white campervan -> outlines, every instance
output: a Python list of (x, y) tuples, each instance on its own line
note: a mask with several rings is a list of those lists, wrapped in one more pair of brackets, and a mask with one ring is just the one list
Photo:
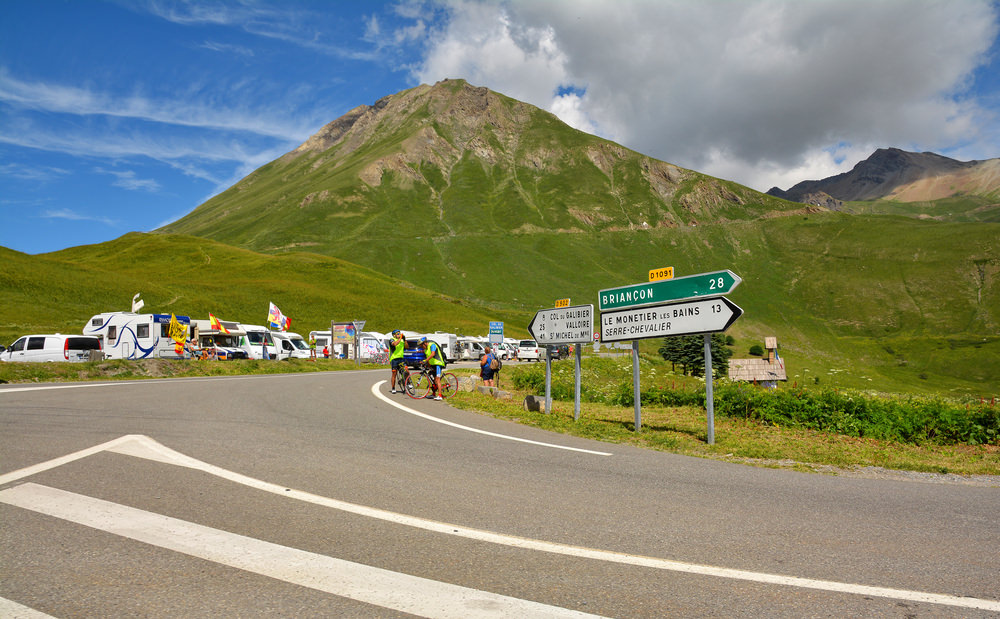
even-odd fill
[(443, 352), (447, 362), (451, 363), (461, 358), (459, 349), (458, 338), (456, 334), (437, 331), (433, 333), (422, 334), (422, 336), (437, 343), (439, 347)]
[(193, 336), (201, 350), (210, 350), (217, 360), (248, 359), (248, 353), (240, 347), (240, 338), (246, 334), (239, 324), (234, 322), (219, 321), (221, 325), (227, 332), (213, 328), (210, 320), (202, 320), (196, 319), (191, 321)]
[(358, 337), (358, 354), (361, 362), (370, 363), (388, 363), (389, 351), (388, 347), (385, 342), (385, 335), (377, 332), (361, 332)]
[(249, 359), (265, 359), (265, 350), (266, 352), (266, 358), (272, 360), (282, 358), (279, 350), (280, 346), (274, 341), (272, 332), (263, 326), (253, 325), (239, 324), (238, 327), (245, 331), (245, 335), (239, 337), (239, 347), (245, 351)]
[(311, 356), (308, 344), (298, 333), (272, 331), (271, 334), (278, 352), (278, 359), (299, 358), (308, 360)]
[(82, 362), (91, 360), (94, 352), (100, 353), (101, 349), (100, 341), (97, 337), (89, 336), (77, 336), (57, 334), (24, 336), (15, 341), (11, 346), (0, 352), (0, 361), (11, 362)]
[[(178, 349), (177, 342), (170, 337), (169, 332), (171, 314), (139, 314), (131, 312), (107, 312), (93, 316), (83, 328), (83, 334), (94, 336), (101, 340), (105, 356), (114, 359), (132, 359), (159, 358), (182, 359), (185, 355), (183, 348)], [(191, 320), (186, 316), (176, 316), (177, 321), (186, 332)]]

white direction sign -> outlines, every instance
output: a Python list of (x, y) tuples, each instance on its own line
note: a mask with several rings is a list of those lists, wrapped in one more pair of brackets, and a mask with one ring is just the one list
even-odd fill
[(661, 337), (721, 332), (727, 330), (744, 311), (723, 296), (686, 302), (607, 312), (601, 314), (601, 342), (611, 342)]
[(593, 334), (593, 319), (594, 315), (593, 304), (547, 309), (538, 311), (528, 326), (528, 330), (540, 346), (548, 345), (590, 342)]

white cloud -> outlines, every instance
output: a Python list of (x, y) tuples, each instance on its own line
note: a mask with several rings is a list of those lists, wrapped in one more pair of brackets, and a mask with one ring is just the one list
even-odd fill
[[(309, 125), (284, 120), (282, 115), (273, 114), (266, 108), (256, 111), (248, 111), (240, 104), (227, 106), (197, 93), (198, 85), (191, 85), (191, 92), (182, 92), (170, 97), (145, 96), (141, 94), (118, 96), (87, 88), (42, 81), (25, 81), (10, 76), (6, 71), (0, 70), (0, 100), (20, 109), (68, 114), (79, 116), (105, 116), (178, 126), (244, 132), (285, 139), (308, 135)], [(249, 82), (231, 84), (230, 92), (251, 89)]]
[(113, 227), (118, 226), (118, 222), (107, 217), (95, 216), (81, 214), (71, 209), (63, 208), (62, 209), (48, 210), (41, 214), (41, 218), (52, 219), (63, 219), (73, 221), (91, 221), (101, 223)]
[[(857, 161), (839, 160), (829, 150), (841, 147), (860, 159), (882, 146), (941, 151), (963, 144), (963, 151), (982, 158), (998, 156), (996, 120), (970, 87), (973, 70), (990, 60), (986, 55), (998, 32), (998, 6), (986, 0), (884, 0), (877, 2), (758, 0), (742, 2), (553, 0), (545, 2), (483, 2), (456, 0), (445, 3), (450, 18), (428, 36), (425, 60), (413, 74), (425, 84), (457, 76), (555, 112), (576, 127), (597, 127), (602, 135), (657, 158), (764, 189), (804, 179), (799, 174), (819, 178), (842, 171)], [(585, 84), (584, 96), (558, 96), (560, 87)]]
[(36, 182), (46, 182), (70, 174), (70, 171), (63, 168), (58, 168), (50, 166), (32, 166), (15, 163), (0, 165), (0, 175), (18, 179)]
[(138, 178), (137, 174), (131, 170), (112, 170), (100, 168), (94, 170), (99, 173), (111, 175), (117, 179), (111, 185), (131, 190), (138, 190), (150, 192), (156, 192), (160, 190), (161, 186), (156, 180)]

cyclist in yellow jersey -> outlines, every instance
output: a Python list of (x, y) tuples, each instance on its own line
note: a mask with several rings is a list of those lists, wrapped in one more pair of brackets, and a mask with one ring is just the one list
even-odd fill
[(441, 380), (441, 374), (445, 366), (441, 351), (437, 343), (430, 341), (425, 337), (421, 337), (420, 343), (425, 353), (425, 363), (431, 368), (434, 381), (435, 400), (442, 400), (440, 380)]
[(389, 358), (391, 369), (391, 393), (396, 393), (397, 372), (400, 371), (400, 367), (404, 362), (405, 338), (401, 331), (397, 329), (392, 332), (393, 338), (391, 342), (392, 351)]

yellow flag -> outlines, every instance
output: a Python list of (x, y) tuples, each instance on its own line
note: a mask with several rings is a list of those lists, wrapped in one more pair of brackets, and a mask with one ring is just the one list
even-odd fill
[(168, 328), (168, 333), (169, 337), (182, 346), (186, 341), (187, 330), (181, 325), (174, 314), (172, 312), (170, 322)]

